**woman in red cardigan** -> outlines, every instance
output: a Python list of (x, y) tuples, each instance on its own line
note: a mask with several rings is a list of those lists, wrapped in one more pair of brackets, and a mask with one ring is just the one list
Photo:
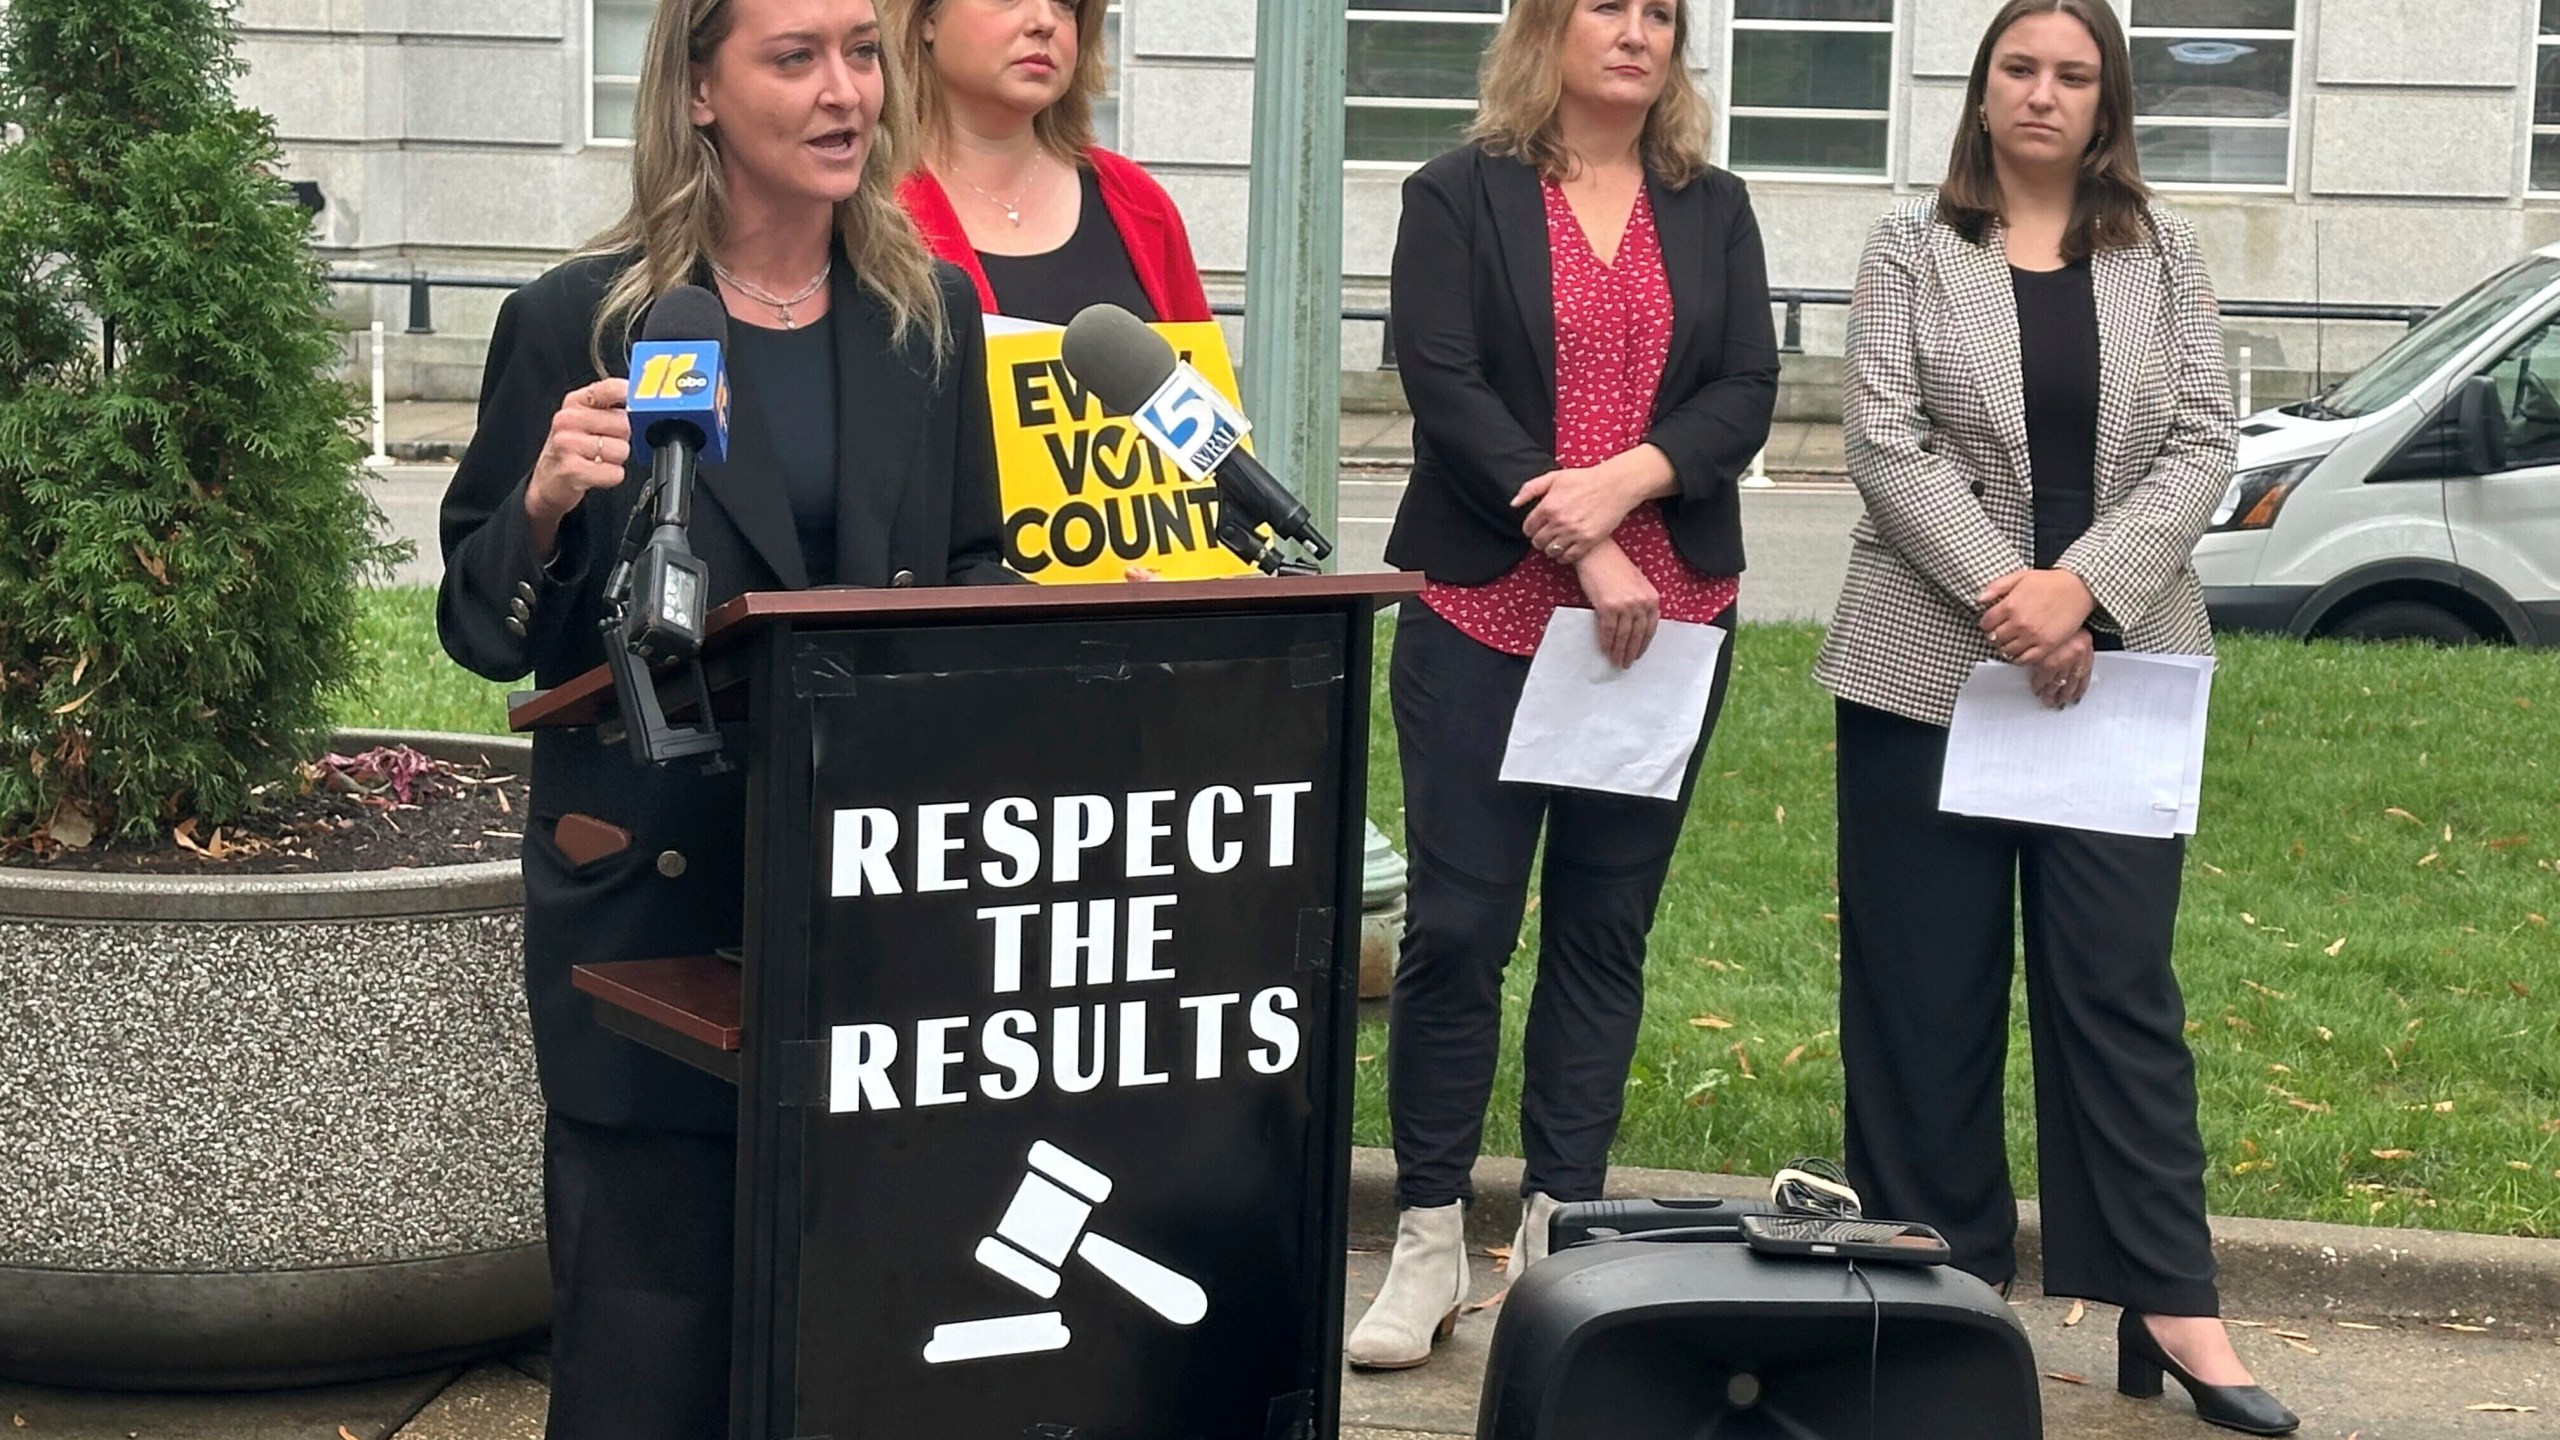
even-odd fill
[(885, 0), (881, 8), (922, 119), (923, 165), (901, 184), (898, 197), (935, 253), (971, 274), (987, 312), (1062, 325), (1090, 303), (1113, 302), (1150, 321), (1204, 321), (1212, 318), (1182, 220), (1166, 191), (1136, 163), (1094, 145), (1090, 115), (1104, 84), (1101, 32), (1107, 0)]

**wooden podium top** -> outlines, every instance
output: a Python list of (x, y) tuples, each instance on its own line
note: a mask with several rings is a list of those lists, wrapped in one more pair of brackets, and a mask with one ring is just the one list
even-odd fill
[[(747, 593), (721, 606), (708, 618), (704, 655), (715, 655), (766, 624), (782, 620), (857, 620), (880, 623), (910, 620), (986, 619), (999, 616), (1106, 617), (1186, 610), (1284, 610), (1328, 607), (1352, 600), (1391, 602), (1418, 595), (1425, 580), (1413, 572), (1373, 572), (1347, 575), (1288, 576), (1114, 584), (965, 586), (893, 589), (825, 589)], [(611, 672), (600, 665), (564, 684), (536, 694), (509, 710), (509, 727), (517, 731), (594, 724), (609, 711)]]

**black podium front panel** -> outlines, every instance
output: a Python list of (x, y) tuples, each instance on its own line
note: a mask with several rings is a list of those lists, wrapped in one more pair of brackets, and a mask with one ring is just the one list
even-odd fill
[[(797, 1005), (799, 1073), (776, 1082), (772, 1193), (748, 1200), (769, 1217), (769, 1407), (758, 1432), (778, 1440), (1277, 1440), (1331, 1433), (1338, 1348), (1349, 1016), (1356, 966), (1339, 903), (1356, 868), (1357, 786), (1346, 664), (1366, 658), (1343, 615), (976, 627), (796, 637), (790, 668), (809, 781), (804, 863), (766, 854), (767, 886), (794, 874), (798, 925), (777, 916), (758, 936), (768, 1024)], [(805, 970), (782, 959), (805, 941)]]

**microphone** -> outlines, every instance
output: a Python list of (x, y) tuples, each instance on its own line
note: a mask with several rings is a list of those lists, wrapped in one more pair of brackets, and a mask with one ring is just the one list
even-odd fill
[(1197, 370), (1179, 360), (1169, 343), (1140, 319), (1118, 306), (1098, 303), (1079, 312), (1065, 330), (1062, 358), (1068, 372), (1112, 413), (1125, 415), (1193, 480), (1214, 479), (1223, 509), (1242, 521), (1240, 528), (1222, 524), (1220, 539), (1249, 560), (1263, 560), (1260, 544), (1249, 533), (1254, 526), (1268, 526), (1275, 535), (1298, 542), (1319, 559), (1332, 553), (1332, 543), (1314, 526), (1306, 506), (1240, 446), (1251, 426)]
[(693, 659), (702, 643), (709, 574), (687, 539), (693, 488), (699, 463), (725, 459), (729, 394), (724, 365), (728, 323), (725, 307), (710, 291), (689, 284), (671, 290), (652, 305), (631, 356), (629, 409), (635, 455), (649, 460), (652, 475), (643, 498), (655, 504), (635, 507), (632, 524), (635, 533), (645, 509), (653, 527), (627, 578), (632, 602), (621, 625), (626, 644), (640, 660), (658, 669)]

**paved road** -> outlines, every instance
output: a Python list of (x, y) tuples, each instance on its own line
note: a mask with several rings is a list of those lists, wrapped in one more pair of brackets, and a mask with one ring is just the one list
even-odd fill
[[(1788, 486), (1770, 490), (1744, 492), (1743, 515), (1751, 569), (1744, 586), (1743, 611), (1751, 620), (1827, 619), (1845, 568), (1848, 532), (1860, 510), (1854, 493), (1839, 486)], [(397, 576), (401, 583), (433, 585), (441, 574), (435, 535), (436, 510), (452, 471), (448, 465), (394, 465), (375, 480), (374, 492), (396, 534), (415, 541), (419, 555)], [(1343, 570), (1383, 570), (1382, 552), (1403, 482), (1347, 475), (1341, 486), (1341, 519), (1337, 533)]]

